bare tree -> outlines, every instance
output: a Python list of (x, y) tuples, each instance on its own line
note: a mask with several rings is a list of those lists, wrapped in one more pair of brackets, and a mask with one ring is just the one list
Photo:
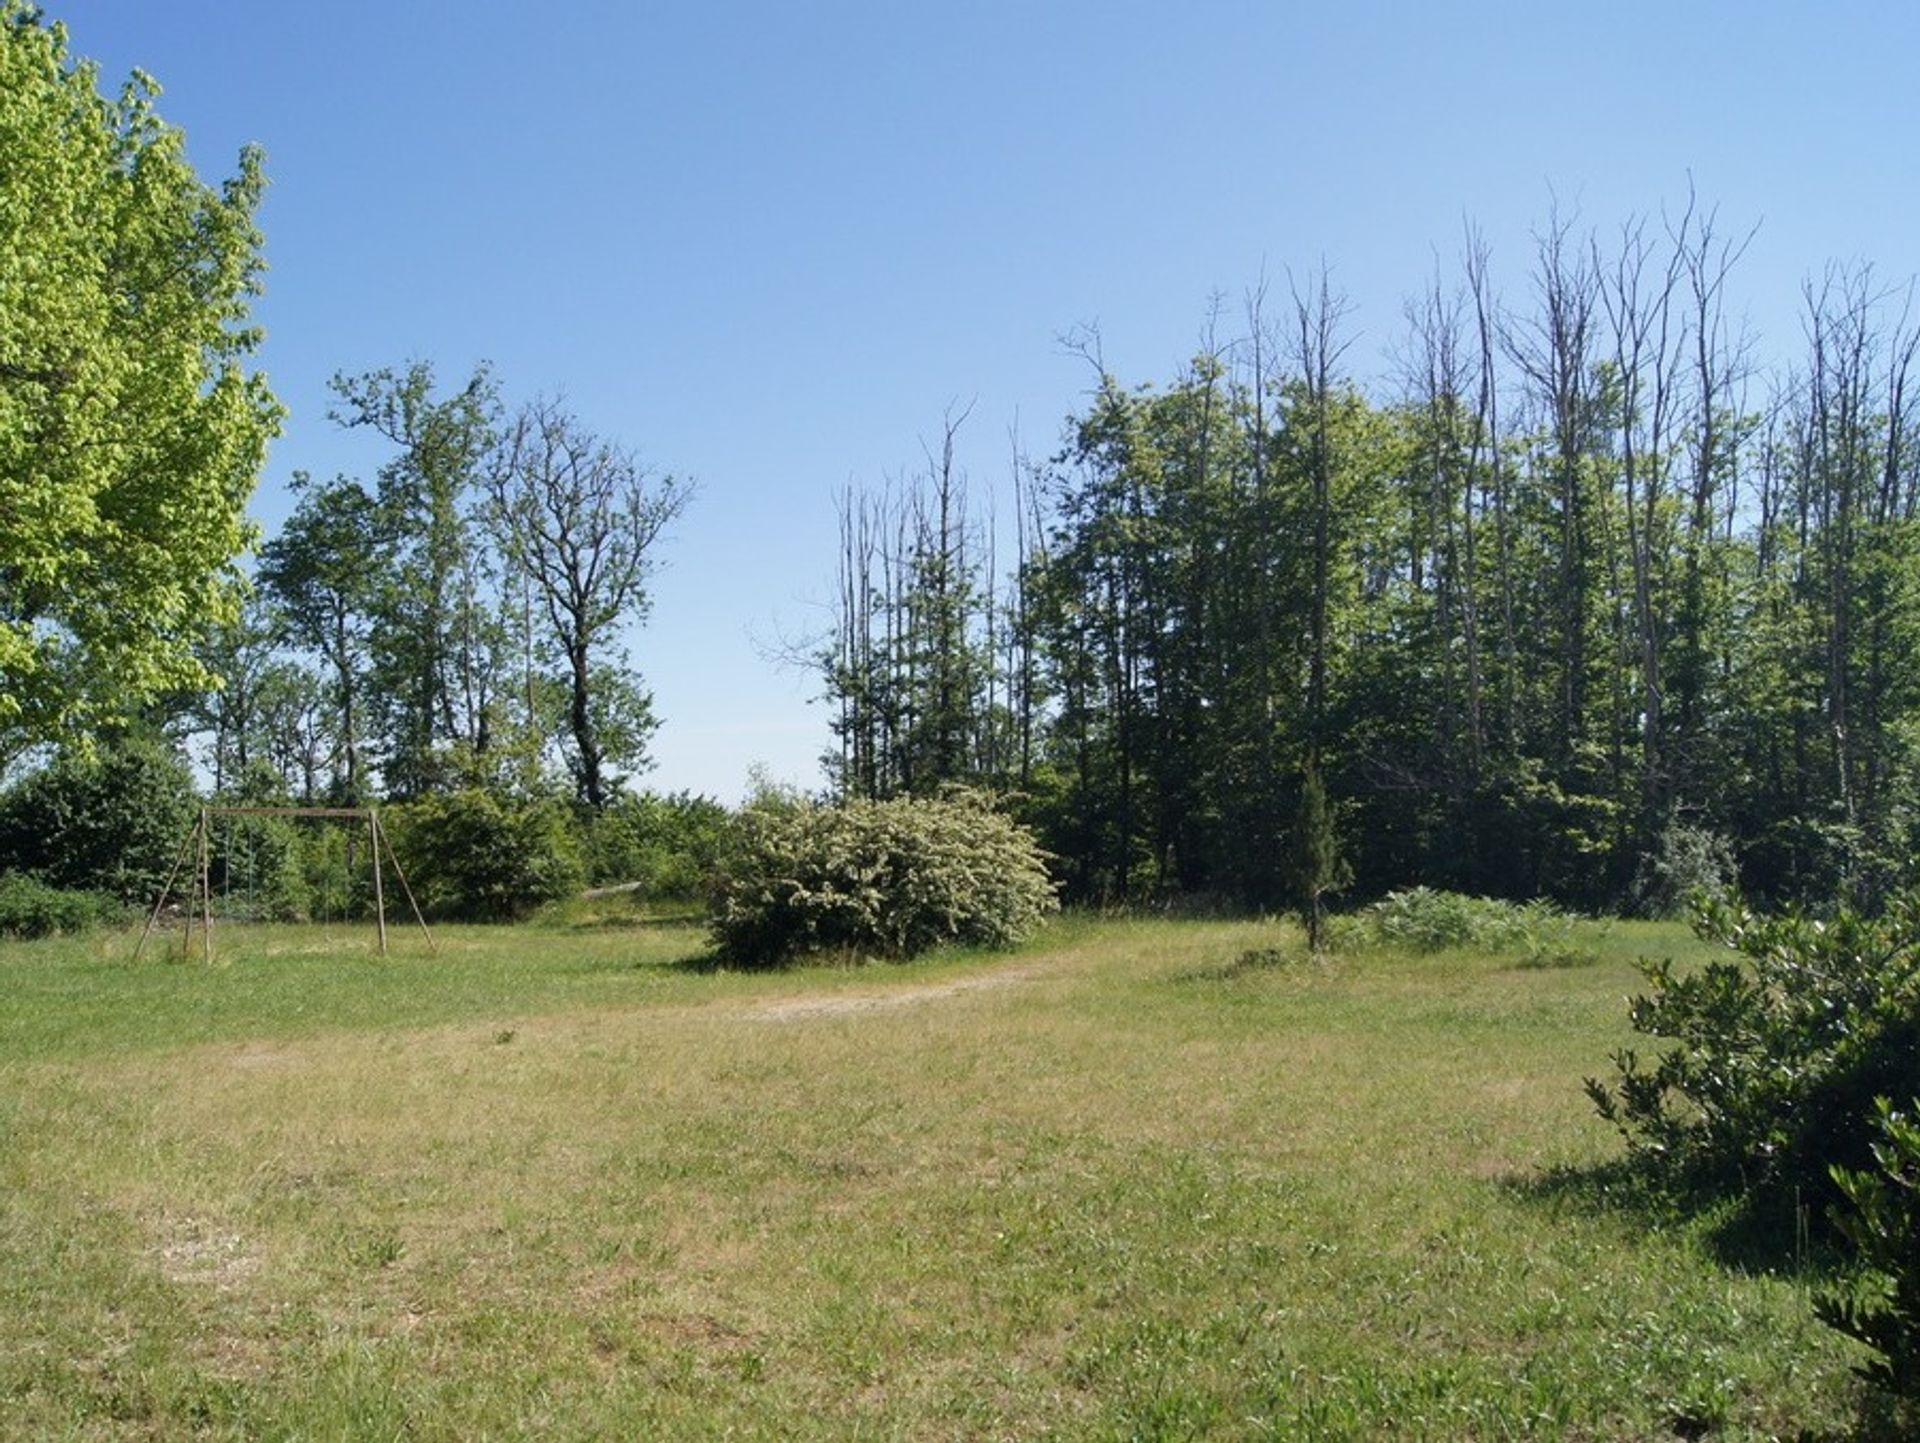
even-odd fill
[[(1414, 498), (1424, 524), (1410, 530), (1412, 585), (1420, 591), (1424, 570), (1430, 570), (1439, 640), (1440, 706), (1436, 720), (1445, 755), (1452, 759), (1461, 732), (1466, 738), (1466, 780), (1477, 783), (1484, 761), (1478, 600), (1476, 596), (1474, 484), (1483, 443), (1469, 392), (1475, 387), (1463, 321), (1464, 296), (1446, 292), (1437, 276), (1423, 296), (1406, 307), (1410, 336), (1403, 364), (1409, 405), (1418, 422), (1420, 481)], [(1456, 644), (1464, 662), (1464, 683), (1457, 677), (1454, 662)], [(1459, 769), (1448, 768), (1457, 786)]]
[[(1715, 566), (1714, 547), (1717, 517), (1724, 513), (1729, 541), (1739, 507), (1739, 459), (1750, 424), (1742, 419), (1736, 395), (1751, 370), (1749, 339), (1729, 331), (1725, 295), (1729, 275), (1757, 232), (1757, 225), (1735, 239), (1721, 231), (1716, 209), (1700, 209), (1691, 189), (1680, 224), (1669, 229), (1684, 271), (1693, 413), (1690, 484), (1675, 632), (1677, 644), (1673, 676), (1679, 745), (1691, 753), (1704, 722), (1709, 667), (1715, 638), (1724, 631), (1711, 622), (1713, 588), (1724, 595), (1731, 587), (1723, 555)], [(1772, 542), (1771, 496), (1763, 497), (1757, 543), (1763, 568)]]
[(529, 582), (548, 622), (550, 640), (565, 666), (572, 767), (580, 800), (598, 811), (609, 800), (609, 768), (639, 763), (651, 721), (647, 700), (622, 670), (608, 666), (608, 651), (619, 624), (645, 615), (654, 544), (692, 496), (687, 483), (649, 473), (630, 451), (591, 432), (557, 401), (541, 399), (527, 405), (511, 427), (504, 463), (490, 480), (492, 521), (509, 561)]
[[(1501, 738), (1504, 752), (1511, 754), (1517, 744), (1517, 677), (1515, 599), (1510, 473), (1503, 460), (1500, 409), (1498, 337), (1503, 324), (1489, 278), (1491, 253), (1484, 236), (1471, 225), (1466, 232), (1466, 284), (1474, 313), (1474, 337), (1477, 343), (1472, 470), (1482, 478), (1480, 484), (1490, 500), (1494, 521), (1494, 559), (1497, 597), (1498, 661), (1501, 680)], [(1469, 530), (1468, 570), (1474, 570)]]
[(1310, 490), (1312, 580), (1309, 625), (1309, 658), (1307, 696), (1307, 736), (1310, 753), (1320, 743), (1326, 705), (1328, 667), (1330, 566), (1332, 547), (1334, 458), (1331, 417), (1334, 393), (1339, 381), (1336, 370), (1350, 342), (1342, 333), (1351, 308), (1345, 296), (1332, 290), (1330, 271), (1323, 262), (1316, 281), (1303, 292), (1297, 283), (1292, 287), (1295, 325), (1291, 360), (1298, 376), (1299, 400), (1293, 422), (1303, 432), (1306, 477)]
[(1599, 279), (1590, 250), (1573, 237), (1572, 223), (1555, 208), (1536, 239), (1534, 277), (1539, 311), (1508, 332), (1509, 353), (1526, 378), (1547, 424), (1546, 453), (1542, 458), (1557, 511), (1557, 579), (1559, 636), (1558, 762), (1568, 765), (1585, 731), (1590, 662), (1589, 615), (1592, 579), (1599, 549), (1595, 511), (1583, 464), (1592, 441), (1597, 412), (1593, 390)]
[[(1686, 222), (1663, 260), (1638, 220), (1623, 225), (1617, 252), (1608, 259), (1595, 252), (1594, 269), (1611, 339), (1616, 437), (1613, 470), (1619, 480), (1631, 571), (1631, 624), (1621, 628), (1621, 641), (1638, 669), (1637, 707), (1623, 706), (1622, 712), (1637, 712), (1642, 733), (1642, 812), (1646, 825), (1654, 825), (1665, 804), (1669, 784), (1663, 746), (1665, 729), (1663, 652), (1668, 628), (1668, 563), (1672, 550), (1666, 488), (1686, 321), (1673, 303), (1685, 266)], [(1634, 669), (1624, 656), (1615, 674), (1623, 682)], [(1617, 739), (1625, 727), (1617, 724), (1612, 733)]]

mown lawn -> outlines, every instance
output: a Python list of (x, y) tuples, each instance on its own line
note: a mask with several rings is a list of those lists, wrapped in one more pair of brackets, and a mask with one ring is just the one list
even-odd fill
[(1528, 970), (1503, 957), (1358, 953), (1327, 964), (1237, 965), (1248, 949), (1299, 944), (1275, 924), (1067, 920), (1019, 954), (950, 956), (911, 966), (742, 976), (699, 967), (700, 932), (671, 926), (555, 926), (446, 932), (437, 958), (398, 932), (388, 960), (347, 929), (226, 932), (217, 966), (129, 957), (130, 936), (0, 948), (0, 1437), (23, 1438), (475, 1439), (488, 1437), (1742, 1439), (1842, 1436), (1856, 1405), (1849, 1347), (1814, 1322), (1801, 1269), (1738, 1269), (1715, 1253), (1708, 1230), (1606, 1202), (1581, 1174), (1618, 1150), (1579, 1090), (1621, 1041), (1635, 953), (1692, 949), (1683, 929), (1619, 925), (1596, 937), (1594, 965)]

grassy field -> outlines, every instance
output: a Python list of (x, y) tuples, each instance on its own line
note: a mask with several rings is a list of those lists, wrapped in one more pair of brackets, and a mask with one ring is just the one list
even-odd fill
[(699, 931), (663, 925), (567, 925), (446, 932), (437, 958), (401, 935), (384, 961), (359, 933), (277, 928), (222, 936), (222, 962), (130, 961), (128, 936), (0, 948), (0, 1437), (95, 1439), (859, 1438), (1740, 1439), (1842, 1436), (1855, 1407), (1848, 1348), (1814, 1321), (1799, 1268), (1742, 1269), (1717, 1256), (1708, 1233), (1604, 1200), (1590, 1170), (1617, 1150), (1578, 1086), (1622, 1040), (1633, 955), (1691, 949), (1683, 929), (1619, 925), (1596, 937), (1593, 965), (1531, 970), (1502, 957), (1357, 953), (1326, 964), (1240, 965), (1249, 949), (1299, 944), (1276, 924), (1068, 920), (1014, 955), (954, 955), (911, 966), (738, 975), (701, 967)]

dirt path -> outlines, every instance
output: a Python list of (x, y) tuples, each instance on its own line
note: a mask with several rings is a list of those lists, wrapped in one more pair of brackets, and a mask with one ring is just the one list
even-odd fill
[(961, 994), (1011, 985), (1032, 978), (1043, 970), (1038, 964), (1027, 964), (954, 980), (895, 988), (884, 991), (777, 999), (747, 1005), (736, 1010), (746, 1021), (789, 1022), (821, 1017), (854, 1015), (912, 1007)]
[[(898, 1011), (976, 992), (998, 989), (1029, 981), (1052, 971), (1058, 959), (1038, 959), (985, 972), (936, 982), (907, 983), (878, 990), (861, 990), (759, 999), (737, 999), (698, 1004), (645, 1005), (596, 1009), (582, 1013), (563, 1012), (520, 1019), (497, 1041), (555, 1035), (588, 1027), (602, 1028), (672, 1021), (717, 1020), (726, 1023), (787, 1023)], [(248, 1071), (300, 1066), (310, 1061), (312, 1048), (301, 1041), (238, 1039), (208, 1045), (234, 1068)], [(422, 1038), (438, 1035), (466, 1040), (477, 1025), (490, 1032), (499, 1030), (491, 1018), (468, 1018), (453, 1022), (430, 1024), (418, 1030)]]

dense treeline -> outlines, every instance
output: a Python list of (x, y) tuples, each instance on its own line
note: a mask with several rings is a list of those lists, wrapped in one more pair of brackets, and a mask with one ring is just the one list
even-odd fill
[[(1900, 293), (1863, 266), (1831, 268), (1803, 288), (1798, 342), (1761, 364), (1732, 292), (1747, 235), (1691, 203), (1679, 216), (1589, 233), (1554, 215), (1536, 236), (1519, 294), (1497, 294), (1488, 247), (1471, 231), (1460, 262), (1408, 304), (1382, 373), (1359, 373), (1347, 307), (1325, 277), (1250, 296), (1236, 324), (1215, 311), (1198, 351), (1165, 383), (1134, 384), (1108, 366), (1095, 333), (1075, 341), (1093, 382), (1050, 459), (1014, 455), (1011, 507), (972, 489), (955, 456), (966, 415), (950, 413), (918, 476), (841, 497), (836, 621), (818, 656), (834, 715), (829, 790), (846, 799), (936, 795), (955, 782), (1003, 794), (1040, 831), (1070, 898), (1213, 897), (1261, 908), (1413, 884), (1606, 908), (1671, 902), (1679, 880), (1729, 859), (1751, 895), (1878, 905), (1912, 876), (1920, 690), (1907, 659), (1920, 635), (1911, 369), (1920, 334)], [(651, 554), (689, 495), (549, 400), (509, 410), (484, 366), (449, 388), (418, 364), (335, 379), (335, 421), (379, 440), (386, 456), (371, 478), (296, 476), (294, 512), (262, 549), (244, 608), (227, 576), (204, 603), (198, 655), (143, 639), (154, 664), (122, 688), (152, 734), (190, 745), (215, 800), (273, 804), (413, 803), (464, 827), (498, 814), (501, 835), (546, 837), (543, 809), (570, 803), (587, 875), (615, 878), (625, 781), (642, 767), (654, 716), (619, 642), (645, 611)], [(27, 825), (0, 865), (51, 871)], [(61, 741), (42, 720), (13, 746)], [(112, 733), (105, 723), (68, 728), (88, 744)], [(17, 678), (48, 660), (14, 657)]]
[[(1051, 461), (1017, 461), (1013, 525), (973, 501), (953, 461), (954, 420), (919, 478), (842, 501), (837, 624), (821, 656), (839, 744), (828, 766), (840, 793), (878, 798), (966, 780), (1017, 793), (1080, 898), (1216, 893), (1259, 905), (1284, 899), (1302, 778), (1317, 757), (1360, 891), (1413, 882), (1608, 908), (1644, 896), (1664, 842), (1719, 833), (1755, 894), (1878, 901), (1910, 873), (1917, 698), (1910, 656), (1920, 615), (1910, 368), (1920, 330), (1868, 268), (1833, 268), (1804, 288), (1801, 352), (1763, 373), (1728, 293), (1747, 236), (1692, 208), (1676, 220), (1587, 236), (1557, 217), (1539, 234), (1523, 298), (1495, 295), (1486, 246), (1470, 235), (1463, 266), (1408, 306), (1390, 376), (1354, 375), (1345, 307), (1323, 276), (1286, 296), (1252, 295), (1239, 334), (1210, 342), (1166, 385), (1127, 385), (1084, 339), (1096, 383)], [(1018, 563), (996, 567), (993, 537), (1012, 535)]]

